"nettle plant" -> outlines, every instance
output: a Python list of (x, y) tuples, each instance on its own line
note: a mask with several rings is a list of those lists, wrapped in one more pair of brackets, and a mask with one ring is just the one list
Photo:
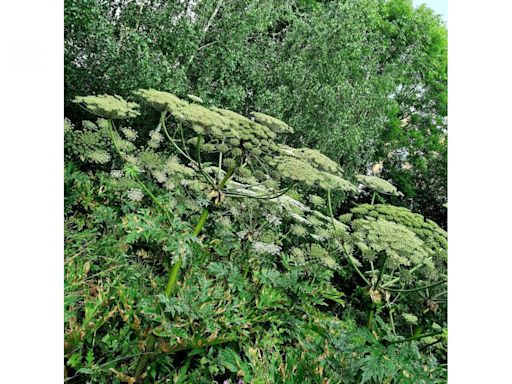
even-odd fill
[[(198, 97), (189, 94), (190, 103), (171, 94), (151, 89), (140, 90), (134, 93), (160, 113), (159, 123), (149, 134), (149, 140), (142, 140), (144, 134), (122, 123), (139, 115), (138, 104), (111, 95), (77, 97), (73, 101), (99, 117), (98, 122), (84, 121), (81, 129), (76, 129), (69, 121), (65, 121), (66, 145), (69, 153), (87, 163), (110, 170), (110, 175), (126, 188), (126, 198), (134, 202), (140, 202), (148, 196), (160, 213), (159, 218), (142, 228), (136, 216), (127, 215), (125, 226), (134, 234), (126, 239), (133, 242), (143, 231), (149, 237), (156, 237), (170, 263), (167, 282), (163, 290), (164, 297), (171, 297), (175, 290), (181, 268), (192, 254), (193, 244), (200, 243), (200, 233), (209, 220), (215, 222), (215, 230), (238, 229), (233, 235), (241, 245), (240, 256), (251, 255), (245, 264), (244, 278), (251, 274), (257, 281), (272, 265), (268, 258), (280, 255), (282, 264), (291, 267), (312, 265), (323, 282), (318, 293), (324, 298), (343, 303), (342, 296), (330, 283), (333, 273), (340, 267), (327, 240), (348, 237), (347, 226), (335, 219), (331, 213), (326, 215), (325, 199), (312, 193), (308, 200), (318, 211), (299, 201), (300, 191), (325, 192), (330, 203), (331, 191), (346, 194), (357, 192), (357, 188), (344, 178), (340, 166), (319, 152), (308, 148), (293, 148), (277, 142), (278, 137), (292, 131), (291, 127), (277, 119), (261, 113), (252, 112), (252, 120), (232, 111), (216, 108), (206, 108)], [(163, 200), (151, 191), (154, 184), (172, 191), (182, 187), (193, 197), (189, 212), (182, 212), (176, 202)], [(153, 351), (163, 329), (157, 329), (146, 339), (146, 352)], [(148, 353), (141, 357), (136, 369), (135, 378), (142, 377), (150, 357)], [(179, 218), (185, 214), (190, 217), (199, 213), (195, 226), (188, 231)], [(287, 227), (287, 231), (276, 231), (276, 226)], [(264, 296), (272, 296), (273, 292), (265, 292)], [(211, 220), (212, 212), (217, 216)]]

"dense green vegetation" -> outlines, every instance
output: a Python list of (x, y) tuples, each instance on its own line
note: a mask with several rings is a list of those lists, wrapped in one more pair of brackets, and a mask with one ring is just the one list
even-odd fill
[(447, 379), (446, 84), (446, 30), (437, 16), (424, 6), (414, 10), (409, 0), (183, 1), (65, 0), (65, 319), (65, 383), (371, 383), (445, 383)]
[(296, 131), (287, 137), (288, 144), (316, 148), (343, 166), (347, 174), (365, 173), (372, 164), (383, 164), (382, 176), (392, 181), (405, 196), (392, 203), (405, 206), (435, 221), (446, 229), (446, 148), (446, 77), (447, 63), (446, 30), (439, 18), (426, 7), (413, 8), (410, 0), (335, 0), (327, 1), (305, 0), (249, 0), (153, 1), (65, 0), (65, 86), (66, 116), (78, 120), (89, 118), (70, 102), (75, 96), (107, 93), (130, 97), (132, 89), (155, 88), (183, 96), (193, 93), (217, 106), (247, 115), (252, 111), (264, 112), (288, 122)]
[[(76, 97), (73, 101), (100, 119), (76, 123), (65, 119), (66, 168), (65, 235), (65, 344), (66, 372), (68, 382), (89, 382), (266, 383), (437, 383), (446, 382), (446, 287), (447, 233), (435, 223), (402, 207), (374, 203), (400, 193), (387, 180), (359, 175), (360, 186), (373, 192), (372, 204), (354, 204), (360, 189), (344, 176), (341, 166), (316, 150), (305, 147), (297, 148), (282, 143), (294, 128), (271, 116), (254, 112), (251, 119), (226, 109), (203, 106), (201, 98), (189, 94), (189, 102), (168, 93), (144, 88), (134, 93), (146, 109), (153, 108), (160, 116), (150, 133), (133, 127), (141, 113), (139, 104), (109, 95)], [(338, 216), (340, 206), (353, 206), (349, 213)]]

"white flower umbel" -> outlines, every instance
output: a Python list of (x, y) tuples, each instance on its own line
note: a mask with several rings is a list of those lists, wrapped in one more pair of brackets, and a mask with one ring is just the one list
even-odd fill
[(253, 245), (253, 249), (256, 253), (260, 254), (262, 253), (266, 253), (274, 255), (278, 255), (281, 251), (281, 247), (274, 244), (270, 244), (261, 242), (254, 242)]
[(123, 177), (123, 172), (124, 171), (120, 170), (113, 169), (112, 171), (111, 169), (110, 175), (115, 178), (119, 178)]
[(143, 194), (141, 190), (137, 189), (131, 189), (128, 193), (127, 195), (129, 199), (135, 202), (140, 202), (143, 198), (144, 195)]

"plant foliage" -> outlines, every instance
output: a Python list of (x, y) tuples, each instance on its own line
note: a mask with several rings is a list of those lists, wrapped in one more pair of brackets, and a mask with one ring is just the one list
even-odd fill
[[(305, 147), (298, 148), (282, 143), (294, 129), (275, 117), (254, 112), (250, 118), (229, 110), (209, 106), (209, 99), (189, 96), (190, 102), (166, 92), (141, 88), (133, 93), (141, 105), (115, 96), (77, 97), (73, 101), (97, 116), (96, 122), (65, 120), (65, 362), (66, 382), (130, 383), (147, 382), (204, 383), (440, 383), (446, 381), (446, 232), (431, 221), (406, 209), (386, 204), (358, 204), (346, 215), (335, 217), (339, 207), (331, 203), (355, 204), (358, 190), (339, 164), (317, 150)], [(358, 179), (381, 193), (393, 193), (396, 189), (384, 179)], [(154, 108), (160, 116), (150, 131), (136, 116), (144, 116), (144, 107)]]

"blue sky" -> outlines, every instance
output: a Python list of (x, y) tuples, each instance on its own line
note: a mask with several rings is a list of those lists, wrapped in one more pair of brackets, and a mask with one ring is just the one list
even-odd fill
[(448, 21), (448, 0), (413, 0), (413, 2), (414, 6), (418, 6), (424, 3), (425, 4), (430, 8), (434, 10), (437, 13), (441, 15), (443, 20), (446, 22)]

